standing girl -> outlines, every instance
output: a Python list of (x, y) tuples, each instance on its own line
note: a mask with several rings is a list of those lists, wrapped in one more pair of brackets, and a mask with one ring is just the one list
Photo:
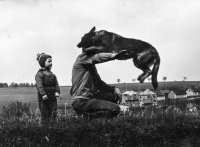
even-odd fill
[(52, 58), (50, 55), (43, 53), (37, 55), (37, 59), (41, 67), (37, 73), (35, 77), (37, 90), (38, 90), (38, 95), (40, 112), (41, 112), (42, 121), (46, 119), (46, 118), (55, 117), (56, 117), (57, 113), (57, 101), (56, 97), (59, 97), (60, 93), (60, 88), (57, 79), (56, 75), (51, 72), (52, 64)]

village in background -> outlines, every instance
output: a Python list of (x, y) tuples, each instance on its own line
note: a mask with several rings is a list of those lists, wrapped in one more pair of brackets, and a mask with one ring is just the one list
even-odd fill
[[(173, 110), (180, 112), (191, 112), (196, 114), (194, 115), (198, 115), (198, 110), (200, 107), (200, 81), (186, 81), (185, 77), (183, 81), (165, 81), (166, 79), (163, 80), (163, 82), (158, 82), (159, 86), (158, 90), (154, 90), (152, 86), (151, 81), (142, 83), (135, 82), (135, 80), (130, 83), (121, 83), (119, 79), (116, 79), (118, 83), (110, 84), (119, 88), (122, 93), (122, 101), (120, 107), (122, 112), (131, 111), (135, 111), (132, 109), (139, 108), (146, 109), (151, 107), (156, 108), (160, 108), (162, 107), (164, 111)], [(34, 83), (16, 83), (12, 82), (11, 84), (4, 83), (0, 83), (0, 100), (3, 107), (11, 102), (19, 101), (29, 103), (31, 103), (31, 107), (34, 109), (38, 109), (37, 91)], [(62, 109), (71, 108), (71, 98), (70, 93), (71, 85), (67, 86), (61, 86), (61, 95), (58, 101), (58, 109)]]
[(130, 111), (131, 109), (138, 108), (147, 108), (151, 107), (158, 108), (163, 108), (165, 112), (169, 111), (175, 111), (179, 113), (186, 112), (194, 113), (195, 115), (199, 115), (198, 108), (199, 110), (200, 100), (200, 81), (186, 81), (182, 80), (184, 81), (163, 82), (159, 82), (159, 87), (157, 90), (153, 90), (153, 88), (151, 84), (151, 82), (141, 83), (121, 83), (115, 84), (122, 92), (122, 101), (120, 106), (122, 111)]

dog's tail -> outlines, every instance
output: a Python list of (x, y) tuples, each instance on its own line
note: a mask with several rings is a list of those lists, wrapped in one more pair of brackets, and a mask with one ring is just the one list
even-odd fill
[(152, 84), (154, 88), (155, 91), (158, 87), (157, 77), (160, 64), (160, 58), (158, 53), (156, 56), (154, 65), (152, 71)]

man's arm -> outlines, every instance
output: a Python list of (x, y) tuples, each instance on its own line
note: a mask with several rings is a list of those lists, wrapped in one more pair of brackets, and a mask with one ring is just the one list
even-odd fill
[(81, 59), (81, 63), (84, 64), (96, 64), (106, 62), (112, 60), (119, 59), (128, 53), (127, 52), (126, 50), (125, 50), (123, 50), (117, 53), (88, 53), (86, 52), (82, 54)]
[(102, 46), (90, 46), (92, 47), (84, 48), (83, 47), (83, 51), (86, 52), (98, 52), (96, 53), (100, 52), (104, 52), (102, 51), (106, 48)]
[(118, 102), (120, 104), (122, 100), (122, 95), (118, 87), (112, 86), (111, 86), (107, 84), (103, 81), (101, 80), (99, 83), (99, 88), (104, 91), (108, 91), (109, 92), (114, 93), (115, 97), (115, 98)]
[(114, 93), (115, 89), (115, 86), (113, 86), (109, 85), (100, 79), (99, 83), (98, 84), (99, 89), (105, 91), (109, 92)]
[(81, 63), (84, 64), (97, 64), (105, 62), (112, 60), (116, 59), (115, 58), (115, 55), (117, 54), (109, 53), (104, 53), (92, 54), (92, 55), (85, 53), (81, 58)]

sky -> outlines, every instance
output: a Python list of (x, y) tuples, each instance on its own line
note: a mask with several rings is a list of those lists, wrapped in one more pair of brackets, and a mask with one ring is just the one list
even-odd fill
[[(120, 35), (124, 37), (138, 39), (145, 41), (153, 45), (159, 53), (161, 60), (160, 69), (158, 75), (158, 81), (163, 81), (162, 78), (166, 75), (168, 81), (182, 81), (184, 76), (189, 81), (200, 81), (200, 45), (200, 1), (198, 0), (146, 0), (70, 0), (0, 0), (0, 67), (0, 82), (11, 84), (11, 82), (20, 83), (28, 82), (35, 83), (35, 75), (40, 67), (36, 59), (36, 55), (43, 52), (52, 55), (53, 65), (52, 72), (56, 74), (60, 86), (71, 85), (72, 68), (77, 56), (81, 54), (81, 50), (77, 45), (85, 33), (89, 32), (92, 27), (96, 26), (97, 31), (102, 30), (106, 30)], [(116, 60), (96, 65), (97, 69), (103, 81), (109, 84), (116, 83), (118, 78), (123, 82), (129, 83), (143, 72), (135, 67), (131, 59), (130, 60), (120, 61)]]

